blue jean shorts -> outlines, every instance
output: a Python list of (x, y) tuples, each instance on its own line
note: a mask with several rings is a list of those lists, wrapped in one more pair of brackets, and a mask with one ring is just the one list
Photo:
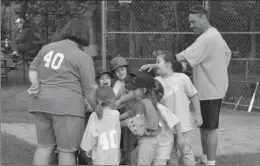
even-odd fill
[(66, 115), (57, 115), (48, 113), (40, 112), (35, 112), (31, 113), (33, 114), (35, 118), (36, 130), (37, 134), (38, 146), (56, 146), (57, 144), (57, 149), (62, 152), (73, 152), (77, 151), (80, 147), (81, 140), (84, 132), (85, 126), (85, 119), (82, 117)]

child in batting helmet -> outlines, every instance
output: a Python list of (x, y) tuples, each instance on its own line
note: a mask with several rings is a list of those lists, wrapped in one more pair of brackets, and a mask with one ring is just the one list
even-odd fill
[(113, 58), (110, 63), (111, 70), (111, 74), (113, 75), (116, 80), (115, 84), (113, 88), (114, 91), (117, 97), (118, 98), (124, 94), (125, 93), (125, 81), (127, 77), (128, 73), (128, 63), (125, 58), (118, 56), (114, 58)]
[[(118, 56), (113, 58), (110, 62), (111, 73), (116, 80), (113, 89), (116, 95), (117, 99), (120, 99), (123, 95), (127, 94), (127, 92), (125, 88), (125, 85), (128, 79), (129, 75), (129, 65), (125, 58), (121, 57), (122, 56)], [(130, 160), (131, 158), (130, 153), (133, 148), (135, 143), (136, 143), (136, 137), (130, 133), (128, 129), (123, 127), (122, 132), (121, 144), (122, 156), (121, 164), (133, 164)], [(124, 103), (117, 108), (122, 113), (131, 109), (136, 102), (136, 98), (132, 100), (127, 101), (129, 102)]]

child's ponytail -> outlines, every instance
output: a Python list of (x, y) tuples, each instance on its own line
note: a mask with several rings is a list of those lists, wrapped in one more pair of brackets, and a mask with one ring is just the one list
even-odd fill
[(97, 106), (96, 107), (95, 111), (99, 120), (102, 119), (103, 115), (103, 110), (102, 103), (103, 102), (99, 101)]
[(96, 101), (98, 105), (96, 107), (95, 111), (99, 120), (101, 120), (103, 116), (104, 107), (111, 105), (111, 103), (115, 100), (115, 96), (114, 92), (112, 88), (108, 86), (101, 86), (97, 88), (95, 98), (96, 96)]

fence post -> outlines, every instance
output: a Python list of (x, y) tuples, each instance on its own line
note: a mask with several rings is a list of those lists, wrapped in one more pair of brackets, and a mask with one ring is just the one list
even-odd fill
[(12, 38), (12, 14), (11, 11), (12, 13), (11, 8), (9, 5), (9, 36), (11, 40)]
[(203, 0), (203, 5), (206, 9), (208, 12), (208, 20), (210, 17), (210, 1), (208, 0)]
[(246, 61), (246, 83), (248, 80), (248, 58)]
[(101, 1), (101, 18), (102, 34), (102, 54), (101, 52), (102, 58), (102, 68), (105, 69), (107, 68), (106, 57), (106, 22), (107, 24), (106, 19), (107, 12), (106, 7), (106, 2), (108, 1)]

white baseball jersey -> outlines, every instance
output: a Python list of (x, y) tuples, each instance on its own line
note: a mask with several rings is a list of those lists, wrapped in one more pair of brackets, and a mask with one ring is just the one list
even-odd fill
[(102, 119), (99, 120), (97, 116), (96, 112), (93, 112), (90, 117), (84, 134), (82, 140), (81, 144), (81, 148), (86, 152), (91, 152), (91, 155), (93, 162), (94, 165), (119, 165), (120, 155), (120, 146), (121, 130), (119, 118), (120, 113), (116, 110), (106, 109), (103, 110), (103, 115)]
[(181, 130), (182, 132), (186, 132), (196, 128), (196, 122), (194, 118), (192, 117), (190, 109), (189, 98), (193, 96), (199, 92), (196, 89), (193, 85), (189, 77), (186, 75), (182, 73), (174, 73), (167, 77), (163, 78), (159, 76), (155, 78), (163, 85), (164, 89), (164, 95), (160, 103), (170, 110), (180, 119), (181, 123), (180, 122)]

